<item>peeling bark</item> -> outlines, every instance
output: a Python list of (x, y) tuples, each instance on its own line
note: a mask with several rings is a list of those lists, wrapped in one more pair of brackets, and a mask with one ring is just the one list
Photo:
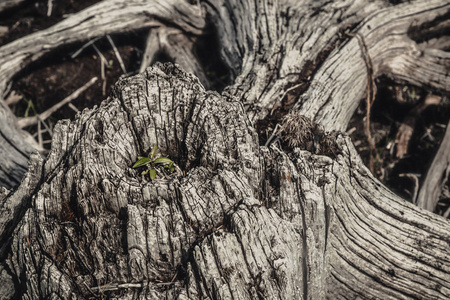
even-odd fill
[[(0, 195), (1, 278), (7, 290), (24, 299), (107, 297), (121, 299), (201, 298), (242, 299), (445, 299), (450, 297), (450, 222), (401, 199), (376, 180), (362, 162), (346, 134), (333, 133), (333, 155), (323, 155), (327, 149), (281, 148), (278, 142), (262, 147), (253, 125), (272, 113), (281, 114), (287, 97), (294, 103), (290, 116), (309, 117), (329, 131), (344, 128), (370, 82), (364, 56), (368, 54), (373, 66), (372, 78), (382, 74), (443, 90), (448, 88), (448, 59), (442, 50), (425, 49), (422, 56), (413, 50), (426, 43), (410, 33), (411, 27), (423, 25), (431, 31), (446, 24), (450, 7), (446, 1), (416, 1), (393, 5), (386, 1), (314, 1), (302, 3), (295, 1), (218, 1), (203, 2), (204, 13), (182, 1), (173, 1), (168, 9), (154, 8), (150, 14), (167, 20), (188, 33), (201, 34), (208, 18), (215, 24), (221, 46), (220, 51), (234, 78), (234, 83), (222, 93), (207, 91), (196, 76), (173, 64), (158, 64), (135, 76), (121, 79), (110, 96), (97, 108), (83, 111), (74, 121), (63, 120), (55, 127), (51, 152), (44, 161), (38, 154), (31, 155), (27, 174), (14, 192), (3, 190)], [(68, 20), (40, 34), (49, 35), (50, 47), (57, 47), (59, 35), (71, 34), (70, 41), (111, 33), (118, 29), (110, 24), (85, 36), (82, 29), (91, 21), (81, 18), (103, 7), (107, 16), (129, 18), (130, 14), (110, 11), (107, 5), (120, 1), (105, 1), (70, 18), (82, 22), (70, 29)], [(163, 155), (175, 161), (184, 174), (173, 178), (148, 181), (131, 167), (139, 156), (147, 155), (155, 143)], [(20, 66), (12, 64), (1, 73), (4, 87)], [(133, 16), (125, 26), (142, 28), (149, 21)], [(134, 12), (153, 6), (147, 2), (134, 1)], [(13, 49), (11, 44), (0, 48), (0, 59), (6, 59), (5, 49)], [(430, 62), (435, 71), (418, 75)], [(28, 45), (26, 36), (15, 45)], [(43, 56), (44, 47), (30, 57)], [(194, 16), (185, 13), (192, 9), (199, 13)], [(17, 62), (26, 57), (17, 52)], [(190, 47), (173, 49), (189, 52)], [(307, 145), (316, 142), (313, 134)]]

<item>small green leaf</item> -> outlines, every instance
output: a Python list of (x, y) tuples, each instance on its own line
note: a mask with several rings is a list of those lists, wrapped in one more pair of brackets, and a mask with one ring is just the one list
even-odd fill
[(30, 108), (34, 113), (35, 116), (37, 114), (32, 100), (26, 100), (28, 104), (27, 108), (25, 112), (24, 117), (28, 117), (29, 115)]
[(141, 174), (142, 175), (147, 175), (148, 174), (150, 170), (146, 169), (148, 170), (143, 171)]
[(149, 155), (150, 159), (151, 159), (153, 160), (156, 154), (158, 148), (157, 145), (154, 145)]
[(153, 162), (153, 163), (158, 164), (169, 164), (174, 162), (168, 158), (164, 157), (160, 157), (156, 159)]
[(150, 179), (153, 180), (156, 178), (156, 169), (150, 169), (149, 174), (150, 172)]
[(151, 160), (147, 157), (138, 157), (138, 159), (134, 165), (133, 164), (132, 168), (137, 168), (145, 165), (151, 162)]

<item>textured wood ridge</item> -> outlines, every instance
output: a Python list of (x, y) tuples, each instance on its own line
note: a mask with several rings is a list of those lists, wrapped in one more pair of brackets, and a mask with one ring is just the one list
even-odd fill
[[(190, 5), (184, 1), (149, 1), (139, 0), (127, 1), (126, 6), (121, 0), (105, 0), (65, 19), (52, 27), (42, 30), (19, 39), (0, 47), (0, 152), (4, 157), (0, 163), (0, 185), (10, 189), (18, 185), (27, 168), (27, 161), (36, 144), (29, 135), (17, 127), (15, 118), (4, 102), (5, 95), (8, 85), (14, 76), (30, 64), (47, 55), (59, 47), (103, 36), (110, 33), (119, 33), (135, 29), (162, 26), (161, 22), (170, 21), (174, 26), (194, 35), (201, 33), (205, 23), (198, 6)], [(14, 5), (19, 5), (18, 1), (7, 1), (0, 5), (0, 11)], [(184, 66), (190, 66), (182, 55), (177, 61)]]
[[(33, 299), (57, 295), (65, 299), (75, 296), (87, 297), (104, 293), (117, 298), (190, 298), (287, 299), (337, 297), (376, 297), (385, 299), (418, 298), (438, 299), (450, 296), (448, 249), (450, 223), (404, 202), (375, 181), (344, 137), (337, 139), (344, 153), (335, 160), (300, 150), (287, 154), (274, 147), (261, 147), (240, 103), (230, 96), (205, 91), (196, 78), (171, 65), (160, 65), (140, 75), (122, 80), (116, 86), (114, 94), (97, 109), (84, 111), (74, 122), (59, 122), (51, 154), (45, 163), (36, 155), (30, 160), (35, 166), (28, 176), (39, 183), (36, 192), (27, 194), (21, 186), (16, 193), (23, 193), (30, 207), (16, 228), (7, 261), (12, 273), (26, 287), (23, 297)], [(130, 167), (137, 157), (148, 152), (157, 143), (163, 154), (175, 160), (185, 173), (171, 180), (159, 179), (149, 183)]]
[(179, 27), (189, 32), (200, 33), (205, 24), (200, 12), (196, 6), (189, 5), (186, 1), (177, 0), (169, 1), (153, 1), (137, 0), (127, 1), (126, 6), (121, 0), (105, 0), (74, 15), (49, 28), (27, 36), (0, 47), (0, 90), (2, 94), (9, 80), (27, 64), (40, 58), (54, 49), (60, 46), (93, 38), (111, 33), (116, 33), (134, 29), (144, 28), (153, 25), (160, 25), (159, 20), (169, 20)]
[(218, 26), (222, 54), (236, 77), (235, 84), (229, 87), (229, 92), (243, 100), (251, 120), (256, 121), (262, 119), (285, 103), (293, 102), (288, 97), (296, 98), (296, 108), (304, 115), (309, 117), (329, 130), (345, 130), (350, 118), (363, 97), (368, 83), (367, 62), (373, 64), (372, 77), (386, 75), (395, 80), (423, 87), (430, 87), (449, 92), (450, 83), (449, 68), (450, 64), (448, 52), (448, 38), (441, 33), (448, 29), (448, 15), (450, 8), (448, 1), (414, 1), (393, 6), (386, 1), (313, 1), (306, 3), (302, 1), (234, 1), (208, 1)]
[[(62, 120), (56, 125), (50, 154), (44, 160), (19, 138), (9, 146), (26, 154), (10, 162), (24, 167), (15, 174), (1, 169), (0, 177), (10, 183), (0, 193), (0, 299), (84, 299), (95, 298), (134, 299), (450, 299), (450, 222), (400, 199), (375, 179), (361, 161), (350, 140), (345, 134), (336, 134), (337, 152), (331, 157), (300, 149), (282, 150), (274, 143), (267, 147), (261, 146), (254, 124), (284, 106), (292, 106), (292, 116), (308, 116), (327, 130), (345, 129), (350, 116), (369, 88), (371, 79), (381, 75), (444, 91), (449, 88), (448, 37), (441, 33), (448, 27), (449, 3), (443, 0), (409, 1), (395, 5), (387, 1), (237, 1), (204, 1), (199, 5), (181, 1), (129, 1), (107, 0), (72, 16), (51, 28), (0, 47), (0, 92), (23, 66), (62, 45), (128, 29), (158, 26), (158, 39), (169, 34), (163, 26), (166, 22), (178, 31), (200, 36), (210, 20), (218, 34), (221, 54), (232, 75), (233, 83), (220, 94), (204, 89), (204, 71), (197, 61), (186, 62), (193, 55), (189, 46), (165, 50), (172, 53), (180, 53), (182, 67), (171, 64), (158, 64), (135, 76), (122, 78), (101, 106), (81, 112), (74, 121)], [(182, 172), (172, 178), (147, 181), (132, 166), (138, 156), (147, 155), (155, 143), (163, 155), (175, 161)], [(2, 100), (4, 95), (0, 93), (0, 133), (15, 126), (15, 120)], [(153, 48), (149, 37), (147, 60), (160, 48), (170, 48), (178, 39), (172, 37), (164, 44)], [(11, 134), (10, 141), (20, 135)]]

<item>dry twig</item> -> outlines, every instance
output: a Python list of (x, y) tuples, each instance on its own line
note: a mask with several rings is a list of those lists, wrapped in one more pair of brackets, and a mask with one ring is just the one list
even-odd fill
[(417, 197), (419, 189), (419, 179), (417, 174), (409, 173), (403, 173), (398, 175), (400, 176), (398, 177), (406, 177), (411, 179), (414, 183), (414, 188), (412, 198), (412, 203), (414, 203), (415, 204), (417, 200)]
[(121, 67), (123, 73), (125, 74), (127, 73), (124, 62), (123, 61), (118, 50), (113, 41), (110, 35), (106, 35), (107, 38), (112, 47), (116, 57)]
[(108, 284), (100, 286), (90, 288), (89, 290), (95, 292), (115, 291), (115, 290), (131, 288), (141, 288), (145, 285), (142, 283), (127, 283), (123, 284), (115, 283), (111, 283), (113, 284)]
[(417, 205), (430, 211), (434, 211), (443, 187), (450, 173), (450, 122), (449, 120), (445, 134), (431, 165), (428, 170), (424, 181), (417, 197)]
[(23, 98), (22, 95), (19, 94), (14, 91), (12, 91), (5, 100), (5, 103), (9, 106), (10, 106), (18, 102)]
[(42, 122), (38, 121), (37, 129), (38, 135), (38, 143), (39, 147), (43, 148), (42, 132), (41, 129), (41, 123)]
[(47, 4), (48, 8), (47, 13), (47, 17), (50, 17), (52, 13), (53, 4), (53, 0), (48, 0)]
[(367, 46), (364, 39), (360, 33), (352, 34), (354, 33), (348, 33), (346, 34), (352, 37), (356, 37), (360, 46), (363, 58), (367, 69), (367, 73), (368, 81), (366, 91), (366, 109), (365, 124), (364, 131), (369, 145), (370, 153), (369, 169), (374, 174), (374, 153), (378, 156), (373, 138), (372, 137), (370, 127), (370, 113), (372, 105), (375, 99), (376, 91), (376, 86), (374, 80), (373, 71), (373, 67), (371, 59), (369, 55)]
[(101, 77), (103, 82), (102, 87), (102, 95), (105, 96), (106, 94), (106, 83), (105, 68), (108, 64), (106, 59), (97, 47), (96, 48), (95, 44), (92, 45), (96, 52), (98, 54), (100, 58), (101, 70)]
[(402, 158), (406, 153), (407, 155), (409, 141), (413, 134), (415, 125), (417, 120), (426, 108), (431, 105), (439, 105), (442, 98), (438, 96), (430, 94), (426, 97), (424, 102), (414, 107), (408, 114), (402, 122), (400, 126), (396, 135), (395, 142), (397, 146), (396, 149), (396, 158)]
[[(29, 126), (37, 124), (39, 120), (44, 121), (49, 117), (56, 111), (66, 104), (75, 99), (82, 93), (96, 82), (98, 78), (94, 76), (91, 80), (64, 99), (42, 113), (36, 116), (23, 118), (19, 119), (17, 123), (20, 129)], [(45, 123), (44, 124), (45, 127)]]
[(76, 107), (76, 106), (71, 103), (69, 103), (68, 106), (70, 108), (77, 113), (81, 111)]
[(84, 44), (81, 48), (71, 55), (72, 60), (73, 59), (77, 57), (82, 51), (94, 43), (98, 40), (100, 39), (100, 37), (96, 37), (98, 38), (95, 38)]

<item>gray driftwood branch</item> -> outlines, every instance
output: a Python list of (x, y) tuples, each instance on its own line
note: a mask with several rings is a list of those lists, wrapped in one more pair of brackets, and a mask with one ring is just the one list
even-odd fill
[[(213, 22), (219, 37), (222, 56), (233, 75), (234, 82), (221, 94), (205, 90), (198, 77), (173, 64), (159, 64), (138, 75), (120, 80), (111, 95), (98, 108), (83, 111), (74, 121), (63, 120), (55, 127), (51, 152), (45, 160), (36, 153), (28, 160), (28, 171), (18, 187), (0, 192), (0, 274), (2, 295), (30, 299), (47, 298), (186, 299), (445, 299), (450, 297), (450, 222), (401, 199), (376, 180), (363, 164), (350, 139), (344, 134), (324, 135), (328, 143), (320, 148), (282, 150), (274, 143), (261, 147), (254, 125), (292, 99), (291, 122), (300, 132), (310, 130), (305, 114), (328, 131), (346, 128), (350, 116), (362, 98), (371, 79), (383, 74), (399, 80), (444, 91), (448, 88), (448, 56), (442, 49), (447, 42), (439, 29), (448, 25), (449, 1), (409, 1), (395, 5), (387, 1), (203, 1), (201, 14), (174, 16), (183, 9), (198, 9), (199, 5), (174, 2), (165, 10), (158, 6), (152, 13), (171, 22), (179, 30), (201, 34), (207, 17)], [(184, 173), (176, 178), (147, 181), (132, 166), (138, 156), (146, 155), (156, 143), (162, 155), (173, 159)], [(21, 65), (7, 67), (1, 65), (4, 87)], [(60, 30), (46, 30), (55, 46), (64, 27), (60, 24)], [(43, 55), (24, 39), (15, 43), (36, 52), (32, 57)], [(75, 25), (70, 31), (70, 41), (83, 38)], [(0, 59), (6, 59), (5, 49), (14, 49), (10, 44), (0, 48)], [(136, 1), (131, 7), (137, 8), (153, 2)], [(119, 1), (104, 1), (96, 7), (101, 8)], [(113, 26), (97, 35), (119, 30)], [(294, 145), (298, 137), (294, 134), (289, 137)], [(433, 33), (434, 41), (423, 37)], [(21, 50), (14, 54), (20, 62)], [(184, 17), (192, 20), (180, 25)]]

